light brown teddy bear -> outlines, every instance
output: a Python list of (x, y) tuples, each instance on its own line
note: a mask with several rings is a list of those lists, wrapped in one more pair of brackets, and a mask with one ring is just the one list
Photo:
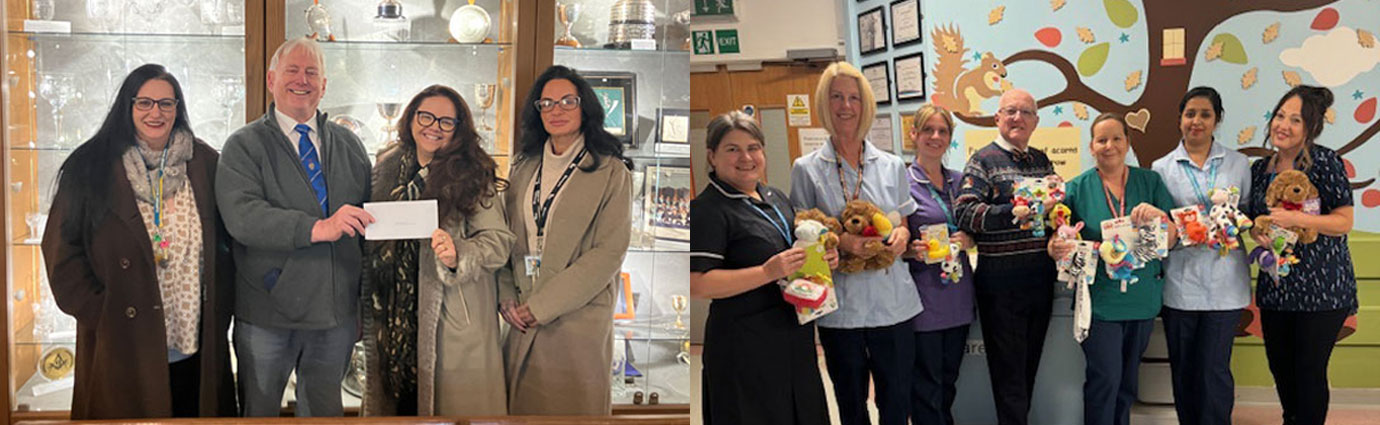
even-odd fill
[[(839, 220), (845, 232), (858, 236), (877, 236), (886, 237), (890, 235), (892, 225), (879, 208), (870, 202), (863, 200), (853, 200), (848, 203), (840, 216)], [(859, 255), (841, 251), (838, 271), (849, 273), (857, 272), (863, 270), (872, 270), (883, 269), (890, 266), (895, 260), (895, 256), (882, 241), (873, 240), (866, 243), (862, 246), (863, 253)]]
[[(1268, 187), (1265, 198), (1266, 205), (1270, 208), (1282, 208), (1286, 210), (1299, 211), (1311, 214), (1320, 214), (1319, 193), (1317, 189), (1303, 172), (1295, 170), (1288, 170), (1278, 174)], [(1317, 230), (1294, 226), (1288, 229), (1298, 234), (1300, 243), (1313, 243), (1317, 237)], [(1265, 215), (1256, 220), (1256, 231), (1267, 231), (1272, 220)]]
[(817, 209), (810, 209), (797, 212), (794, 218), (794, 225), (799, 226), (801, 221), (806, 220), (814, 220), (824, 225), (830, 231), (821, 237), (821, 241), (824, 245), (825, 249), (835, 249), (839, 243), (838, 234), (842, 232), (842, 228), (838, 220), (829, 216)]

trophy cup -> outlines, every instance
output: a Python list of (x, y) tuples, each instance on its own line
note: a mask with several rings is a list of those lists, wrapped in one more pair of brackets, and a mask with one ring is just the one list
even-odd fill
[(88, 19), (95, 23), (100, 32), (110, 32), (114, 31), (120, 19), (122, 10), (122, 3), (112, 0), (87, 0), (86, 5), (86, 12)]
[(239, 76), (232, 76), (229, 75), (216, 77), (215, 96), (221, 106), (225, 108), (225, 135), (227, 139), (235, 127), (233, 121), (235, 114), (234, 106), (244, 97), (243, 79)]
[(474, 86), (476, 100), (480, 109), (480, 126), (483, 131), (492, 131), (493, 129), (488, 123), (487, 114), (487, 110), (494, 105), (496, 90), (497, 86), (495, 84), (481, 83), (476, 83)]
[(381, 0), (377, 6), (377, 14), (374, 18), (374, 23), (382, 32), (385, 37), (394, 41), (406, 41), (410, 35), (410, 25), (407, 19), (402, 13), (402, 3), (398, 0)]
[(336, 41), (331, 31), (331, 17), (325, 7), (320, 4), (320, 0), (314, 0), (312, 5), (305, 10), (305, 15), (309, 29), (312, 33), (305, 35), (309, 38), (319, 41)]
[(363, 341), (359, 341), (354, 345), (350, 360), (350, 368), (342, 382), (342, 388), (348, 393), (357, 397), (362, 396), (366, 383), (366, 349)]
[(492, 23), (489, 13), (481, 7), (474, 4), (474, 0), (470, 0), (469, 4), (456, 9), (451, 15), (448, 30), (454, 40), (459, 43), (484, 43), (487, 37)]
[(34, 19), (42, 21), (51, 21), (54, 17), (56, 5), (54, 0), (32, 0), (32, 7), (31, 11)]
[(581, 43), (572, 35), (572, 28), (574, 23), (580, 15), (582, 9), (582, 5), (578, 3), (560, 3), (557, 7), (557, 17), (565, 29), (564, 35), (556, 40), (555, 44), (559, 46), (564, 46), (574, 48), (581, 48)]
[(691, 11), (685, 10), (686, 11), (679, 12), (673, 15), (672, 19), (684, 33), (684, 37), (681, 48), (682, 51), (692, 51), (692, 32), (690, 28), (691, 20)]
[(651, 0), (618, 0), (611, 8), (609, 27), (609, 39), (605, 46), (607, 48), (628, 49), (632, 47), (634, 41), (640, 41), (645, 40), (654, 42), (655, 30), (655, 16), (656, 10)]
[(682, 330), (686, 329), (685, 323), (683, 322), (682, 317), (683, 312), (688, 308), (688, 298), (684, 295), (677, 294), (671, 296), (672, 306), (673, 309), (676, 313), (676, 318), (673, 327), (676, 329)]
[(377, 106), (378, 113), (386, 120), (386, 124), (383, 128), (383, 140), (387, 143), (393, 141), (394, 121), (399, 115), (402, 105), (401, 103), (379, 103)]
[(48, 215), (41, 213), (28, 213), (25, 218), (26, 223), (29, 228), (29, 237), (25, 239), (24, 243), (39, 243), (42, 238), (42, 234), (46, 226)]
[(39, 94), (47, 100), (51, 108), (54, 124), (54, 132), (57, 136), (56, 141), (59, 146), (65, 147), (65, 141), (62, 122), (64, 106), (77, 96), (73, 74), (55, 73), (41, 75), (39, 86)]

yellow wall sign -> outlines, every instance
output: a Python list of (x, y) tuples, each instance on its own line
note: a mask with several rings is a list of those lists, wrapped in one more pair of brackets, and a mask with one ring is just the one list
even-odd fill
[[(1081, 164), (1082, 131), (1076, 127), (1039, 127), (1032, 135), (1030, 145), (1046, 153), (1054, 167), (1056, 173), (1067, 180), (1077, 176), (1084, 170)], [(970, 129), (964, 132), (965, 160), (979, 149), (996, 140), (999, 134), (997, 129)]]

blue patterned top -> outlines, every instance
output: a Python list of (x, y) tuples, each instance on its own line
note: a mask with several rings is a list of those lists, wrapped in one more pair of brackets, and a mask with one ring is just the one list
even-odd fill
[[(1298, 245), (1294, 250), (1300, 261), (1277, 285), (1267, 273), (1258, 273), (1256, 292), (1258, 306), (1262, 309), (1284, 311), (1325, 311), (1345, 309), (1354, 314), (1358, 308), (1357, 289), (1353, 266), (1347, 243), (1347, 236), (1330, 236), (1319, 234), (1315, 243)], [(1320, 193), (1321, 214), (1329, 214), (1336, 208), (1353, 205), (1353, 195), (1342, 160), (1336, 152), (1325, 147), (1315, 145), (1309, 149), (1313, 164), (1305, 173)], [(1264, 200), (1266, 191), (1276, 174), (1268, 171), (1268, 160), (1257, 160), (1251, 167), (1252, 185), (1245, 211), (1252, 218), (1269, 213)]]

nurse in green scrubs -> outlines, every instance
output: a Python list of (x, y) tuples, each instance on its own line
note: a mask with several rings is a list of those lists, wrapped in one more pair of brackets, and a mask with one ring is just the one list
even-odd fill
[[(1133, 273), (1139, 279), (1123, 288), (1122, 282), (1108, 276), (1100, 259), (1094, 284), (1090, 287), (1092, 320), (1087, 338), (1081, 343), (1086, 359), (1086, 377), (1084, 387), (1084, 424), (1128, 424), (1130, 408), (1136, 399), (1138, 370), (1141, 355), (1146, 348), (1153, 326), (1153, 319), (1161, 310), (1163, 285), (1160, 260), (1151, 261)], [(1120, 114), (1106, 113), (1094, 119), (1089, 147), (1097, 165), (1067, 183), (1065, 203), (1071, 210), (1073, 224), (1082, 220), (1085, 224), (1080, 233), (1084, 240), (1102, 241), (1101, 223), (1106, 220), (1129, 215), (1133, 223), (1140, 224), (1159, 218), (1171, 220), (1165, 211), (1173, 208), (1174, 202), (1159, 174), (1152, 170), (1126, 165), (1126, 155), (1129, 149), (1129, 129)], [(1049, 248), (1052, 257), (1061, 258), (1073, 248), (1072, 242), (1051, 238)], [(1169, 241), (1176, 241), (1174, 226), (1169, 226)]]

